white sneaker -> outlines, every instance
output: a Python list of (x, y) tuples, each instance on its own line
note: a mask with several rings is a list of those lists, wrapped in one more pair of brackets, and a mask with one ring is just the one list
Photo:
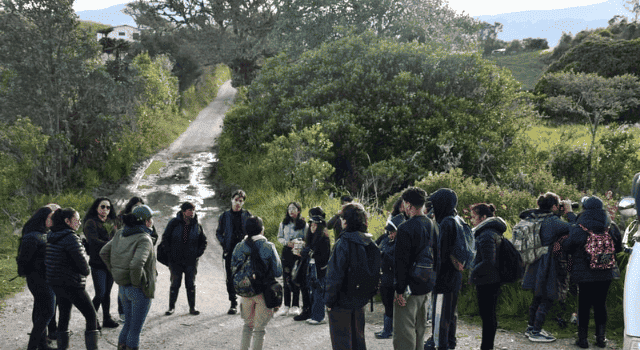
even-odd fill
[(299, 307), (295, 306), (292, 306), (288, 311), (287, 315), (290, 316), (296, 316), (301, 314), (301, 309)]
[(289, 311), (289, 307), (285, 306), (282, 306), (274, 315), (274, 317), (283, 316), (287, 315), (288, 311)]
[(318, 321), (311, 319), (309, 319), (305, 321), (307, 322), (307, 323), (311, 325), (318, 325), (326, 323), (326, 319), (320, 320), (322, 321)]

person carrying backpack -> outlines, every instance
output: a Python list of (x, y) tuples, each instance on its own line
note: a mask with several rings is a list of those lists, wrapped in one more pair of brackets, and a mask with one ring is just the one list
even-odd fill
[(437, 259), (437, 245), (438, 229), (436, 224), (424, 215), (423, 210), (427, 196), (425, 191), (417, 187), (409, 187), (402, 194), (405, 212), (411, 218), (399, 225), (397, 230), (395, 248), (395, 300), (393, 312), (393, 349), (412, 350), (422, 349), (424, 336), (427, 325), (427, 298), (436, 283)]
[[(272, 280), (277, 277), (281, 277), (283, 272), (282, 265), (274, 244), (268, 241), (264, 235), (264, 227), (262, 218), (253, 216), (247, 219), (245, 225), (245, 229), (247, 236), (240, 242), (235, 247), (232, 254), (231, 267), (234, 274), (243, 264), (246, 259), (252, 255), (252, 250), (257, 249), (262, 262), (254, 262), (255, 272), (260, 280), (258, 284), (264, 286), (266, 281)], [(268, 308), (265, 301), (263, 291), (256, 291), (259, 293), (250, 297), (241, 296), (240, 309), (240, 314), (244, 322), (240, 350), (248, 350), (253, 337), (253, 350), (258, 350), (262, 349), (265, 335), (265, 327), (272, 318), (276, 308), (272, 309)]]
[(475, 244), (477, 253), (474, 262), (474, 267), (470, 275), (470, 282), (476, 286), (479, 313), (482, 320), (482, 338), (480, 350), (494, 349), (494, 342), (498, 324), (496, 312), (498, 297), (500, 293), (501, 280), (498, 268), (498, 248), (504, 241), (503, 235), (506, 230), (507, 226), (503, 219), (495, 216), (495, 208), (493, 204), (479, 203), (471, 206), (471, 222), (474, 227)]
[(370, 233), (367, 233), (367, 213), (362, 205), (357, 202), (344, 205), (340, 213), (343, 230), (335, 245), (329, 260), (326, 274), (325, 297), (325, 303), (328, 312), (331, 341), (333, 349), (350, 349), (359, 350), (366, 349), (364, 333), (365, 324), (364, 307), (376, 293), (380, 275), (380, 252)]
[(596, 330), (596, 345), (601, 348), (606, 347), (606, 324), (607, 320), (606, 301), (607, 295), (612, 279), (618, 279), (620, 275), (615, 259), (615, 254), (622, 251), (621, 236), (619, 229), (612, 221), (604, 208), (602, 200), (596, 196), (592, 196), (583, 201), (583, 211), (577, 219), (577, 224), (571, 228), (569, 238), (564, 241), (563, 247), (572, 257), (572, 265), (571, 278), (578, 286), (578, 338), (575, 344), (582, 348), (588, 348), (587, 334), (591, 308), (593, 305)]
[[(556, 338), (542, 329), (548, 312), (555, 301), (563, 294), (557, 282), (558, 278), (557, 267), (558, 263), (551, 248), (539, 258), (527, 266), (522, 285), (523, 289), (533, 290), (534, 294), (529, 310), (529, 317), (528, 326), (524, 333), (531, 342), (553, 342)], [(559, 196), (552, 192), (548, 192), (537, 198), (538, 209), (532, 209), (526, 210), (519, 215), (521, 219), (525, 220), (535, 217), (545, 216), (539, 227), (540, 242), (543, 247), (549, 247), (561, 237), (568, 234), (571, 227), (571, 223), (575, 222), (576, 217), (572, 210), (570, 200), (561, 201)], [(563, 221), (558, 215), (566, 214), (569, 222)]]

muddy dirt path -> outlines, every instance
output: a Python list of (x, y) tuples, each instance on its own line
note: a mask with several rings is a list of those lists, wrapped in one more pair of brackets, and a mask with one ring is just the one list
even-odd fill
[[(164, 266), (158, 263), (158, 278), (156, 294), (142, 332), (140, 349), (238, 349), (243, 323), (239, 315), (226, 315), (229, 306), (225, 285), (225, 276), (221, 256), (222, 250), (215, 237), (218, 215), (231, 204), (226, 201), (218, 202), (215, 198), (215, 189), (208, 184), (206, 178), (216, 158), (211, 148), (220, 132), (224, 115), (236, 94), (229, 81), (222, 86), (216, 99), (200, 113), (185, 133), (168, 148), (160, 152), (143, 164), (137, 171), (131, 182), (122, 186), (109, 196), (116, 202), (119, 211), (128, 199), (135, 195), (143, 197), (152, 208), (162, 212), (155, 219), (156, 227), (161, 235), (167, 223), (177, 213), (179, 204), (187, 199), (197, 204), (197, 214), (207, 236), (209, 245), (199, 264), (197, 279), (197, 299), (196, 306), (202, 313), (198, 316), (189, 315), (184, 288), (180, 292), (175, 315), (163, 316), (168, 306), (169, 282), (169, 270)], [(264, 349), (291, 350), (295, 349), (316, 350), (331, 348), (328, 325), (311, 326), (303, 322), (296, 322), (290, 317), (280, 317), (272, 320), (268, 325)], [(32, 296), (26, 288), (23, 292), (6, 301), (6, 307), (0, 313), (0, 350), (25, 349), (31, 327)], [(573, 339), (566, 339), (547, 344), (531, 344), (522, 334), (500, 331), (497, 336), (496, 346), (506, 349), (574, 349)], [(373, 333), (382, 329), (383, 307), (376, 303), (374, 312), (370, 312), (367, 306), (366, 342), (369, 349), (392, 349), (392, 340), (375, 340)], [(482, 329), (461, 321), (458, 326), (458, 349), (479, 349)], [(70, 349), (84, 349), (84, 318), (74, 308), (69, 329), (73, 331)], [(103, 329), (99, 344), (101, 349), (115, 349), (121, 327), (114, 329)], [(145, 176), (144, 171), (154, 161), (165, 164), (156, 175)], [(117, 317), (117, 285), (112, 292), (111, 314)], [(94, 293), (92, 281), (88, 278), (87, 290), (92, 297)], [(98, 320), (103, 319), (99, 311)]]

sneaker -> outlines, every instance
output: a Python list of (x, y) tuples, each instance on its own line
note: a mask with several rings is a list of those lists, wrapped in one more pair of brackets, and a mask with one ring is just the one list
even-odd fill
[(274, 315), (274, 317), (283, 316), (287, 315), (288, 311), (289, 311), (289, 307), (285, 306), (284, 306), (278, 310)]
[(297, 316), (301, 314), (301, 311), (299, 307), (298, 306), (294, 306), (290, 308), (287, 314), (289, 316)]
[(115, 328), (119, 327), (120, 324), (116, 322), (112, 319), (109, 317), (105, 319), (104, 320), (102, 326), (106, 328)]
[(296, 321), (304, 321), (310, 319), (311, 316), (309, 311), (304, 310), (298, 315), (293, 317), (293, 320)]
[(165, 313), (165, 315), (170, 316), (168, 315), (173, 315), (175, 311), (175, 309), (173, 308), (168, 309)]
[(556, 340), (556, 338), (550, 335), (546, 335), (542, 333), (542, 331), (536, 332), (538, 331), (532, 331), (528, 338), (530, 341), (535, 342), (552, 342)]
[[(192, 315), (199, 315), (200, 313), (200, 311), (199, 311), (194, 308), (190, 308), (189, 314), (190, 313)], [(237, 313), (237, 310), (236, 311)]]
[(307, 319), (306, 322), (311, 325), (316, 325), (325, 324), (326, 322), (326, 320), (324, 319), (320, 321), (318, 321), (311, 319)]
[(528, 337), (532, 334), (530, 333), (533, 332), (534, 328), (533, 326), (528, 326), (524, 332), (525, 337), (529, 338)]
[[(233, 315), (237, 314), (237, 310), (236, 306), (234, 306), (232, 305), (228, 311), (227, 314), (232, 315)], [(197, 312), (197, 314), (191, 313), (194, 315), (200, 314), (199, 313), (199, 311), (193, 310)]]

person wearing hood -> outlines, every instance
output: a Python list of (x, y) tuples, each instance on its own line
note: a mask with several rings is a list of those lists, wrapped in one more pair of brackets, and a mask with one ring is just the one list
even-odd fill
[(175, 218), (171, 219), (167, 225), (162, 237), (162, 241), (167, 243), (167, 254), (169, 258), (169, 267), (171, 274), (171, 280), (169, 302), (169, 307), (164, 315), (172, 315), (175, 311), (175, 306), (182, 281), (182, 277), (184, 274), (187, 298), (189, 306), (189, 313), (192, 315), (200, 315), (199, 311), (195, 309), (196, 293), (195, 279), (197, 272), (198, 259), (203, 255), (207, 245), (207, 240), (202, 227), (199, 223), (195, 210), (195, 204), (188, 202), (184, 202), (181, 207)]
[(498, 248), (504, 239), (503, 235), (507, 228), (506, 222), (501, 218), (495, 216), (495, 208), (493, 204), (480, 203), (471, 206), (471, 222), (474, 227), (473, 231), (475, 239), (476, 254), (470, 278), (470, 282), (476, 286), (479, 313), (482, 320), (482, 337), (480, 350), (489, 350), (494, 348), (494, 342), (498, 324), (496, 312), (498, 297), (500, 293), (500, 277), (498, 269)]
[(235, 247), (245, 236), (244, 228), (246, 221), (252, 215), (249, 211), (243, 208), (247, 197), (246, 193), (240, 189), (233, 192), (231, 196), (231, 209), (224, 211), (219, 217), (218, 222), (218, 226), (216, 230), (216, 237), (220, 244), (223, 252), (222, 257), (224, 262), (226, 277), (226, 287), (229, 300), (231, 304), (227, 314), (233, 315), (237, 313), (237, 297), (233, 282), (231, 267), (232, 254)]
[(153, 231), (153, 216), (155, 212), (144, 204), (134, 208), (131, 213), (122, 216), (124, 226), (101, 250), (99, 255), (112, 275), (115, 281), (119, 286), (119, 296), (122, 301), (125, 318), (124, 324), (118, 339), (118, 350), (137, 350), (140, 342), (140, 334), (150, 308), (155, 291), (157, 273), (156, 268), (156, 259), (152, 235)]
[[(376, 271), (370, 271), (367, 263), (372, 258), (366, 254), (369, 250), (367, 246), (373, 245), (378, 251), (371, 234), (367, 232), (367, 213), (362, 205), (356, 202), (344, 205), (340, 213), (343, 230), (335, 245), (328, 262), (325, 290), (325, 304), (328, 312), (330, 336), (333, 349), (351, 349), (362, 350), (366, 349), (364, 333), (365, 324), (364, 307), (373, 295), (366, 296), (349, 292), (361, 287), (352, 285), (357, 282), (348, 280), (350, 268), (357, 268), (357, 271), (366, 271), (370, 272), (371, 280), (361, 282), (368, 285), (379, 284), (379, 266), (376, 266)], [(368, 257), (359, 259), (357, 257)]]
[[(89, 256), (89, 264), (91, 268), (91, 275), (94, 283), (95, 295), (92, 301), (96, 312), (102, 305), (103, 317), (102, 326), (108, 328), (117, 328), (120, 324), (113, 320), (110, 314), (110, 300), (111, 291), (114, 281), (112, 277), (104, 263), (100, 258), (99, 253), (106, 243), (110, 241), (116, 232), (116, 220), (115, 209), (110, 199), (105, 197), (98, 197), (89, 208), (83, 220), (83, 232), (87, 240), (87, 248)], [(100, 325), (98, 322), (98, 327), (100, 330)]]
[[(251, 255), (253, 249), (257, 249), (260, 259), (263, 261), (266, 273), (263, 277), (266, 280), (272, 280), (283, 275), (283, 270), (281, 262), (274, 244), (268, 241), (264, 235), (264, 224), (260, 217), (251, 216), (247, 219), (245, 228), (247, 234), (245, 238), (235, 246), (232, 255), (232, 269), (235, 271), (241, 267), (246, 259)], [(248, 350), (253, 339), (253, 350), (261, 350), (263, 347), (266, 326), (273, 316), (274, 312), (277, 308), (267, 308), (264, 297), (264, 292), (251, 297), (241, 297), (240, 310), (240, 315), (244, 321), (240, 349), (243, 350)]]
[(591, 308), (593, 305), (596, 330), (596, 345), (601, 348), (606, 347), (606, 324), (607, 320), (606, 301), (608, 290), (613, 279), (618, 279), (620, 275), (615, 258), (615, 253), (608, 257), (611, 262), (609, 268), (591, 267), (591, 256), (585, 249), (592, 234), (604, 236), (616, 253), (622, 252), (621, 234), (616, 224), (612, 221), (604, 207), (602, 200), (595, 196), (586, 198), (583, 202), (583, 210), (580, 214), (575, 225), (571, 227), (569, 238), (563, 242), (563, 247), (572, 257), (572, 265), (571, 278), (578, 286), (578, 338), (575, 344), (582, 348), (588, 348), (587, 334)]
[(429, 197), (434, 217), (439, 227), (440, 237), (439, 250), (440, 264), (436, 282), (433, 292), (432, 304), (433, 316), (432, 336), (425, 345), (425, 349), (452, 349), (456, 347), (457, 311), (458, 294), (461, 288), (462, 273), (453, 263), (451, 256), (456, 243), (457, 233), (456, 220), (445, 220), (445, 218), (457, 216), (456, 208), (458, 199), (456, 194), (452, 189), (442, 188), (433, 193)]
[(99, 332), (97, 328), (97, 320), (96, 313), (89, 295), (85, 289), (86, 279), (90, 272), (89, 263), (85, 257), (86, 253), (80, 238), (76, 233), (81, 224), (79, 212), (72, 208), (56, 209), (52, 217), (53, 225), (50, 232), (47, 236), (47, 243), (45, 260), (46, 272), (46, 281), (53, 288), (59, 308), (59, 318), (57, 338), (57, 349), (63, 350), (68, 349), (70, 332), (68, 330), (72, 306), (76, 306), (86, 320), (85, 343), (87, 349), (98, 349)]
[[(555, 301), (560, 299), (562, 292), (559, 287), (558, 262), (550, 248), (549, 251), (538, 260), (528, 265), (525, 272), (522, 285), (523, 289), (530, 289), (535, 292), (529, 310), (529, 320), (525, 335), (533, 342), (550, 342), (555, 341), (555, 337), (542, 329), (548, 312)], [(570, 222), (575, 222), (576, 216), (572, 211), (571, 200), (561, 201), (559, 196), (552, 192), (547, 192), (537, 198), (538, 209), (531, 209), (523, 211), (520, 215), (521, 220), (530, 217), (537, 217), (546, 216), (540, 226), (539, 234), (542, 246), (551, 246), (557, 241), (569, 233), (571, 226)], [(566, 214), (569, 222), (564, 221), (557, 215)]]
[(24, 225), (18, 249), (17, 263), (19, 275), (26, 277), (28, 289), (33, 296), (33, 304), (32, 317), (33, 327), (30, 334), (27, 350), (52, 350), (47, 343), (46, 330), (47, 325), (53, 317), (56, 303), (54, 291), (46, 282), (46, 269), (45, 262), (47, 235), (53, 223), (52, 218), (54, 211), (61, 207), (52, 203), (37, 210)]

